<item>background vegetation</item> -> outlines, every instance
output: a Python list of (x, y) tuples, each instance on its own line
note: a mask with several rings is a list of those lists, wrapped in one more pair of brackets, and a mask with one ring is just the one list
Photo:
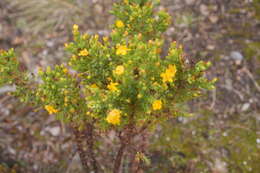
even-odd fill
[[(173, 17), (172, 25), (165, 34), (168, 43), (174, 40), (183, 44), (186, 55), (193, 63), (197, 62), (201, 59), (213, 61), (213, 66), (207, 74), (208, 78), (219, 77), (217, 88), (213, 91), (205, 94), (203, 98), (193, 101), (187, 105), (182, 105), (183, 109), (193, 112), (194, 116), (187, 118), (179, 117), (158, 126), (154, 134), (150, 134), (151, 138), (150, 142), (152, 147), (150, 148), (147, 162), (144, 166), (148, 172), (172, 172), (187, 173), (191, 172), (238, 173), (251, 172), (255, 173), (259, 172), (260, 148), (259, 126), (260, 90), (259, 83), (260, 65), (260, 37), (259, 22), (260, 16), (259, 12), (260, 0), (249, 1), (245, 0), (222, 0), (218, 1), (210, 0), (161, 0), (161, 8), (165, 8)], [(42, 1), (32, 0), (2, 0), (0, 4), (0, 48), (5, 49), (13, 47), (18, 50), (25, 68), (35, 72), (38, 66), (52, 65), (65, 58), (63, 44), (71, 39), (70, 31), (72, 24), (77, 23), (84, 32), (100, 34), (98, 35), (104, 36), (110, 32), (108, 25), (112, 23), (113, 19), (108, 12), (112, 6), (112, 0), (46, 0)], [(80, 168), (76, 151), (70, 140), (72, 136), (70, 131), (64, 126), (41, 110), (36, 112), (30, 107), (23, 105), (12, 97), (8, 96), (6, 92), (13, 89), (8, 86), (0, 89), (0, 160), (1, 164), (0, 172), (72, 172), (76, 169), (80, 173)], [(113, 132), (106, 138), (113, 139)], [(109, 141), (106, 145), (112, 145)]]

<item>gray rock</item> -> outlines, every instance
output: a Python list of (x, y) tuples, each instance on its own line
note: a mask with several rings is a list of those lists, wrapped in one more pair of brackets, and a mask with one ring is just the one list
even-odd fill
[(230, 54), (230, 58), (237, 61), (241, 61), (245, 58), (243, 56), (240, 52), (236, 51), (232, 51)]
[(226, 162), (223, 161), (218, 158), (216, 158), (215, 161), (213, 168), (213, 172), (223, 173), (227, 173), (228, 172), (227, 167), (227, 166)]
[(207, 6), (203, 4), (201, 4), (199, 8), (202, 15), (207, 16), (211, 13), (210, 12)]
[(250, 103), (246, 103), (242, 105), (241, 110), (242, 111), (247, 111), (250, 107)]
[(51, 135), (55, 136), (59, 136), (61, 130), (59, 126), (55, 126), (57, 127), (47, 127), (45, 130), (49, 132), (50, 134), (51, 132)]
[(4, 86), (0, 88), (0, 94), (2, 94), (8, 92), (12, 92), (16, 90), (16, 87), (14, 86), (6, 85), (8, 86)]
[(191, 5), (195, 3), (195, 0), (185, 0), (185, 1), (187, 5)]
[(83, 170), (80, 159), (78, 152), (73, 158), (71, 162), (69, 163), (66, 173), (78, 173), (83, 172)]

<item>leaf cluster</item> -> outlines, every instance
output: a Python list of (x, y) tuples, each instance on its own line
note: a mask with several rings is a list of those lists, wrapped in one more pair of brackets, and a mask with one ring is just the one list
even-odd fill
[(10, 51), (6, 51), (0, 50), (0, 71), (1, 75), (0, 82), (0, 86), (4, 84), (9, 84), (14, 83), (16, 78), (19, 73), (18, 68), (19, 64), (17, 59), (16, 57), (13, 49), (8, 50)]
[[(105, 129), (111, 127), (117, 127), (122, 128), (131, 122), (137, 124), (143, 124), (149, 121), (158, 121), (178, 114), (179, 110), (177, 110), (176, 105), (201, 95), (201, 89), (213, 89), (215, 80), (209, 81), (204, 76), (204, 72), (211, 64), (200, 60), (195, 66), (191, 66), (185, 63), (185, 57), (182, 50), (182, 47), (173, 42), (170, 47), (167, 56), (162, 56), (161, 53), (164, 41), (161, 35), (167, 28), (170, 23), (170, 16), (164, 11), (154, 12), (154, 4), (149, 1), (142, 4), (135, 3), (134, 1), (124, 1), (115, 5), (112, 12), (117, 18), (109, 36), (101, 38), (97, 35), (92, 36), (80, 33), (77, 25), (73, 25), (73, 33), (74, 39), (72, 43), (65, 44), (66, 50), (70, 51), (71, 57), (67, 65), (59, 65), (52, 69), (49, 67), (45, 70), (40, 70), (39, 74), (40, 82), (34, 82), (34, 91), (28, 91), (28, 87), (24, 87), (18, 92), (23, 93), (25, 91), (31, 93), (30, 98), (36, 104), (44, 107), (50, 114), (55, 113), (59, 119), (69, 122), (73, 122), (80, 125), (87, 121), (96, 122), (97, 128)], [(4, 73), (1, 78), (12, 82), (15, 78), (8, 73)], [(2, 53), (2, 56), (0, 64), (6, 62), (6, 53)], [(18, 70), (16, 66), (9, 65), (12, 72)], [(31, 82), (27, 81), (25, 83), (32, 86)], [(0, 69), (5, 71), (5, 67)]]

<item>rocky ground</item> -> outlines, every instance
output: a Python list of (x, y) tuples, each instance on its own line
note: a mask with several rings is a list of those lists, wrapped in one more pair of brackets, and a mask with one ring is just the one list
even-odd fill
[[(216, 89), (204, 97), (189, 104), (191, 111), (196, 112), (196, 116), (188, 120), (173, 120), (173, 124), (184, 130), (186, 121), (191, 121), (192, 125), (182, 132), (194, 137), (193, 132), (199, 129), (198, 125), (208, 127), (203, 129), (208, 137), (202, 137), (202, 141), (194, 144), (194, 149), (211, 151), (206, 154), (202, 152), (199, 159), (213, 159), (212, 163), (205, 162), (210, 172), (230, 172), (231, 167), (224, 164), (230, 162), (222, 159), (225, 152), (230, 150), (221, 151), (222, 144), (212, 146), (208, 144), (216, 141), (209, 138), (220, 139), (219, 135), (224, 136), (232, 130), (247, 130), (246, 134), (253, 140), (245, 148), (253, 147), (251, 151), (259, 153), (260, 137), (259, 125), (260, 101), (260, 16), (259, 12), (260, 6), (259, 0), (161, 0), (161, 4), (158, 8), (165, 8), (172, 16), (172, 25), (165, 34), (167, 40), (165, 45), (174, 40), (183, 45), (187, 57), (190, 61), (195, 62), (201, 59), (210, 61), (214, 64), (207, 74), (209, 78), (218, 77)], [(25, 0), (16, 0), (12, 1), (2, 0), (0, 4), (0, 49), (15, 47), (24, 65), (33, 72), (40, 66), (57, 63), (67, 58), (63, 50), (63, 44), (71, 39), (70, 29), (73, 23), (79, 24), (81, 31), (103, 35), (107, 35), (110, 31), (108, 26), (113, 22), (113, 17), (108, 13), (112, 6), (112, 0), (81, 0), (72, 5), (56, 1), (47, 0), (51, 5), (47, 6), (56, 10), (58, 15), (46, 13), (47, 8), (42, 4), (35, 5), (35, 1), (31, 0), (21, 3)], [(15, 163), (19, 163), (20, 167), (27, 172), (72, 172), (73, 167), (78, 165), (75, 147), (70, 140), (72, 137), (69, 129), (48, 115), (42, 110), (35, 112), (33, 108), (22, 104), (6, 94), (10, 87), (0, 88), (0, 162), (7, 163), (11, 168)], [(242, 166), (236, 164), (244, 164), (243, 160), (232, 157), (234, 162), (230, 163), (233, 167), (238, 167), (235, 172), (257, 172), (256, 167)], [(159, 151), (162, 158), (166, 157), (170, 158), (166, 151), (157, 146), (155, 141), (151, 150), (154, 154)], [(165, 132), (159, 128), (158, 132), (155, 136), (166, 146), (164, 137)], [(231, 145), (240, 141), (240, 139), (248, 140), (236, 134), (226, 145)], [(170, 171), (188, 172), (187, 166), (183, 171), (180, 167), (169, 164)], [(187, 165), (192, 165), (194, 159), (186, 159)], [(212, 136), (209, 128), (215, 130)], [(205, 144), (206, 148), (196, 146)], [(212, 152), (216, 159), (209, 156)], [(194, 172), (195, 168), (188, 168)], [(63, 10), (70, 7), (72, 10)], [(36, 10), (31, 12), (33, 6)], [(176, 139), (173, 137), (168, 140)], [(158, 161), (153, 164), (161, 163)], [(181, 142), (190, 142), (185, 140)], [(251, 156), (260, 159), (256, 156)]]

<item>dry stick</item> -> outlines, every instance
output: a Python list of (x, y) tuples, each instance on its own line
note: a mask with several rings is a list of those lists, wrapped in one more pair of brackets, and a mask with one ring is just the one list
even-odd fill
[[(140, 170), (140, 166), (141, 162), (137, 162), (136, 159), (136, 155), (138, 152), (138, 150), (140, 151), (144, 151), (145, 149), (145, 148), (142, 144), (140, 148), (142, 149), (135, 149), (137, 150), (132, 152), (135, 154), (133, 155), (129, 165), (130, 168), (133, 173), (136, 172), (138, 172)], [(152, 120), (149, 120), (145, 123), (144, 123), (142, 127), (134, 134), (135, 136), (140, 135), (142, 135), (143, 132), (144, 134), (147, 129), (153, 122)], [(146, 141), (146, 139), (143, 133), (143, 140), (142, 140), (144, 144)]]
[(128, 166), (130, 170), (131, 173), (134, 173), (134, 170), (137, 170), (135, 169), (136, 167), (136, 160), (137, 162), (136, 157), (137, 152), (138, 154), (138, 149), (137, 149), (133, 147), (132, 148), (132, 152), (129, 154), (131, 154), (130, 158), (130, 162)]
[(140, 141), (140, 145), (135, 148), (133, 148), (133, 151), (134, 155), (132, 157), (131, 161), (129, 165), (129, 167), (131, 171), (131, 173), (137, 173), (141, 171), (142, 170), (141, 165), (142, 161), (141, 163), (140, 159), (136, 158), (136, 154), (139, 153), (137, 152), (144, 153), (146, 148), (147, 148), (147, 137), (145, 133), (145, 130), (151, 122), (150, 120), (148, 123), (147, 121), (147, 124), (142, 127), (140, 131), (142, 132), (144, 132), (139, 134), (142, 139)]
[(247, 74), (254, 84), (257, 90), (260, 92), (260, 87), (255, 79), (253, 75), (248, 69), (244, 68), (243, 71)]
[[(135, 157), (134, 157), (132, 161), (130, 162), (132, 162), (130, 166), (131, 166), (130, 169), (131, 171), (129, 172), (134, 173), (138, 173), (140, 170), (141, 161), (139, 160)], [(137, 152), (136, 153), (137, 155)]]
[[(135, 137), (137, 135), (142, 135), (140, 136), (144, 139), (141, 140), (142, 142), (139, 149), (138, 147), (137, 150), (132, 153), (135, 153), (135, 155), (134, 155), (135, 157), (137, 152), (138, 154), (138, 150), (142, 152), (140, 153), (144, 153), (145, 149), (146, 147), (147, 149), (147, 141), (148, 137), (146, 136), (145, 132), (148, 128), (148, 127), (154, 123), (156, 123), (151, 120), (148, 120), (147, 122), (143, 124), (143, 126), (135, 133)], [(135, 159), (137, 158), (133, 157), (130, 164), (129, 165), (130, 168), (132, 173), (137, 173), (141, 171), (142, 170), (141, 166), (141, 162)]]
[[(145, 149), (146, 149), (148, 145), (148, 140), (147, 142), (148, 138), (148, 134), (147, 136), (144, 132), (142, 135), (142, 139), (143, 143), (142, 141), (141, 146), (140, 148), (142, 149), (140, 149), (143, 154), (145, 153)], [(138, 163), (136, 172), (138, 173), (138, 172), (142, 171), (141, 163), (139, 160), (139, 163)]]
[[(135, 169), (136, 165), (136, 155), (138, 151), (138, 149), (133, 148), (135, 147), (130, 147), (132, 148), (132, 152), (130, 152), (130, 161), (128, 165), (129, 169), (130, 167), (131, 172), (135, 172), (135, 170), (138, 171), (139, 170), (138, 168), (140, 166), (137, 166), (137, 168), (138, 169)], [(143, 125), (139, 130), (135, 130), (137, 131), (133, 134), (133, 137), (135, 137), (141, 134), (148, 128), (151, 123), (152, 125), (152, 121), (150, 120), (145, 123)]]

